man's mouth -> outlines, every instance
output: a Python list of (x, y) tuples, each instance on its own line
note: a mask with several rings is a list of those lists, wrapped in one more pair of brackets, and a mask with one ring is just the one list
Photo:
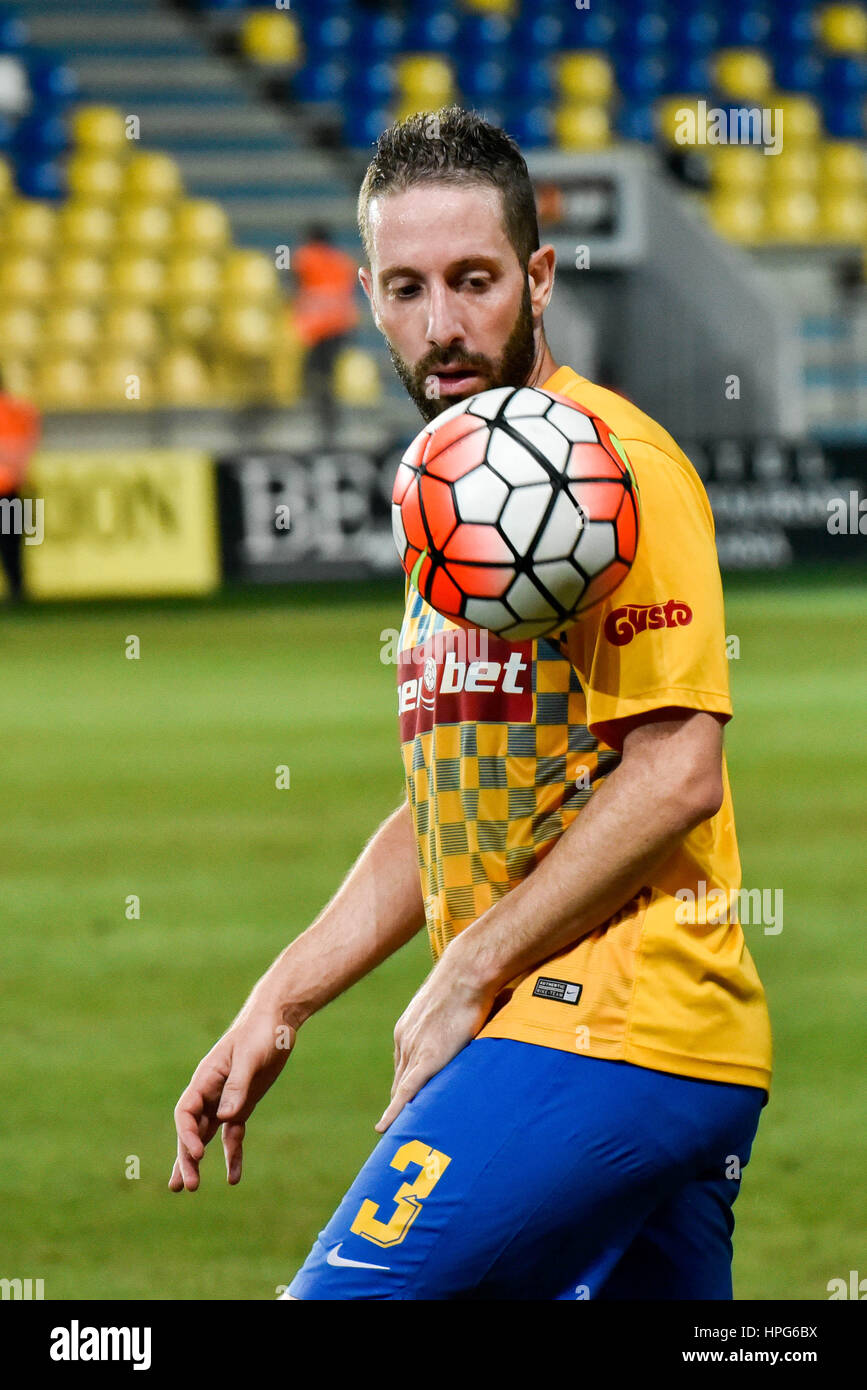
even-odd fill
[(440, 395), (448, 395), (457, 394), (471, 387), (482, 380), (478, 372), (472, 368), (460, 367), (436, 369), (428, 374), (429, 378), (433, 377), (438, 383)]

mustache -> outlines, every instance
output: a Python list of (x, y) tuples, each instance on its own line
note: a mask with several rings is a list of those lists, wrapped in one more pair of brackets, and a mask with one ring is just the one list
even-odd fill
[(461, 353), (445, 356), (441, 355), (437, 357), (431, 356), (418, 365), (416, 369), (417, 376), (422, 379), (431, 374), (441, 370), (453, 370), (490, 371), (491, 364), (487, 358), (473, 358)]

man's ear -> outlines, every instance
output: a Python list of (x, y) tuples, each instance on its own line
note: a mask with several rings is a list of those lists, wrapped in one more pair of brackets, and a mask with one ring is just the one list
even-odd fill
[(358, 277), (370, 305), (373, 318), (377, 329), (382, 332), (382, 325), (375, 306), (372, 290), (372, 281), (369, 269), (366, 267), (360, 267), (358, 271)]

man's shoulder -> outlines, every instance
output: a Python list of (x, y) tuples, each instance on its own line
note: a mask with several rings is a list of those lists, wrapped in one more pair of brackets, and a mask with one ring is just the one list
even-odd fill
[(602, 419), (622, 442), (644, 443), (650, 445), (679, 462), (686, 461), (686, 457), (674, 438), (656, 421), (627, 398), (615, 391), (597, 384), (579, 375), (568, 367), (560, 367), (545, 384), (546, 388), (567, 396)]

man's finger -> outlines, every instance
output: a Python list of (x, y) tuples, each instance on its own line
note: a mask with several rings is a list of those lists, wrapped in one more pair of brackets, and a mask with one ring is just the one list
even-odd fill
[(374, 1127), (376, 1131), (381, 1133), (385, 1131), (404, 1107), (414, 1096), (434, 1073), (430, 1068), (426, 1070), (417, 1066), (405, 1073), (398, 1087), (393, 1093), (391, 1101), (380, 1119)]
[(223, 1125), (222, 1141), (226, 1164), (227, 1180), (232, 1186), (240, 1181), (242, 1169), (242, 1146), (246, 1127), (244, 1123), (228, 1122)]

